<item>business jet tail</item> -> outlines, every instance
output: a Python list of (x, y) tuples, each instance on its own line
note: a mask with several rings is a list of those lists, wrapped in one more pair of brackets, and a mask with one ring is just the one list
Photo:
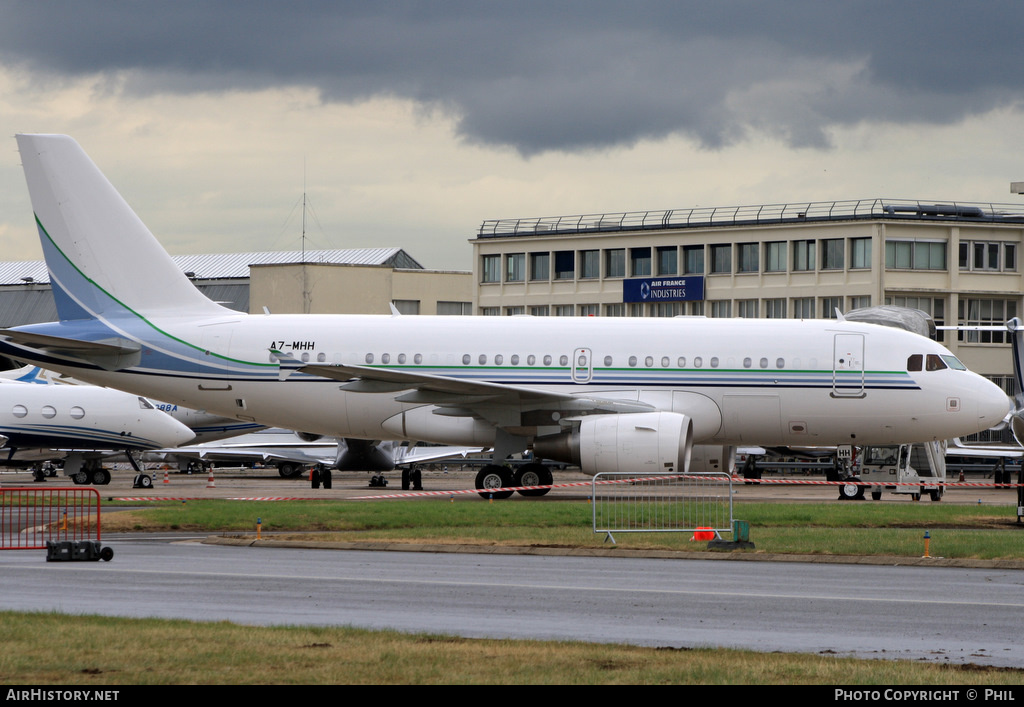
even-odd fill
[(45, 259), (48, 267), (59, 316), (62, 322), (96, 319), (110, 320), (158, 315), (215, 316), (226, 311), (198, 291), (75, 140), (64, 135), (19, 134), (17, 139)]

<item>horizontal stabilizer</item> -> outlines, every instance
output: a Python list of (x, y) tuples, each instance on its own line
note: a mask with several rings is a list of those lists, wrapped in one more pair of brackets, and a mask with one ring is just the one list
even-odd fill
[(124, 339), (116, 339), (108, 341), (90, 341), (38, 334), (9, 329), (0, 329), (0, 335), (17, 344), (65, 358), (69, 358), (94, 364), (106, 370), (119, 370), (137, 365), (141, 360), (141, 349), (137, 342)]

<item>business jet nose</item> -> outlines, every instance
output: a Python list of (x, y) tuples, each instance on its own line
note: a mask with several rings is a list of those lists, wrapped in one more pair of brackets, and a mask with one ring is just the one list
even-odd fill
[(154, 436), (160, 447), (165, 447), (169, 448), (178, 447), (187, 443), (195, 438), (195, 433), (189, 428), (169, 415), (161, 412), (159, 418), (159, 429)]

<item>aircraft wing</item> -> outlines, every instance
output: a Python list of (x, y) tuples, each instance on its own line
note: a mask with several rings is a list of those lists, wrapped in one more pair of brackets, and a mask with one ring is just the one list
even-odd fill
[[(487, 420), (498, 407), (514, 412), (555, 411), (571, 414), (587, 413), (633, 413), (654, 411), (655, 407), (643, 402), (579, 396), (544, 390), (491, 382), (355, 365), (302, 365), (297, 371), (343, 382), (342, 390), (354, 392), (392, 392), (409, 391), (395, 397), (399, 402), (426, 404), (465, 409), (479, 414)], [(520, 424), (518, 419), (507, 424)]]

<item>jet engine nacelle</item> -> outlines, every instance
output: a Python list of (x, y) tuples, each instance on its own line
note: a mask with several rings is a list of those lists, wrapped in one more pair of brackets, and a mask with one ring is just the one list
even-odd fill
[(622, 471), (640, 473), (681, 473), (688, 468), (692, 446), (692, 421), (687, 415), (670, 412), (651, 412), (647, 413), (594, 415), (582, 418), (578, 428), (570, 432), (538, 438), (534, 443), (534, 452), (537, 457), (577, 464), (585, 474)]
[(391, 471), (396, 467), (391, 454), (391, 444), (386, 442), (379, 446), (373, 441), (358, 439), (344, 439), (339, 441), (338, 451), (334, 467), (341, 471)]
[(323, 435), (320, 434), (297, 431), (295, 433), (302, 441), (309, 442), (314, 442), (320, 439)]

